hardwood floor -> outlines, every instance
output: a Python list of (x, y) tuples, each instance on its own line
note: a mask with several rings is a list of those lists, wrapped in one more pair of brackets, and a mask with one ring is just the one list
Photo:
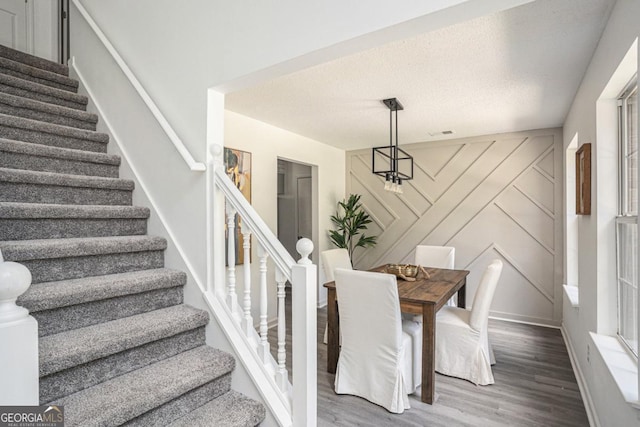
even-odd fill
[[(588, 420), (560, 330), (495, 320), (489, 321), (489, 332), (497, 362), (492, 368), (496, 383), (489, 386), (476, 386), (468, 381), (436, 374), (436, 392), (437, 400), (434, 405), (423, 404), (417, 395), (410, 396), (411, 408), (400, 415), (389, 413), (384, 409), (359, 397), (335, 394), (333, 385), (335, 376), (326, 372), (326, 346), (322, 342), (326, 318), (326, 309), (318, 309), (318, 426), (471, 426), (475, 427), (496, 426), (589, 426)], [(290, 307), (287, 303), (287, 365), (291, 376), (290, 334)], [(274, 356), (276, 349), (276, 328), (271, 328), (269, 339)]]

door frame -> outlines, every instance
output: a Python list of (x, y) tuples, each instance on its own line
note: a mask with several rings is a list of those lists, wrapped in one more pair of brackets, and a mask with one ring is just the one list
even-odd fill
[[(311, 222), (312, 234), (311, 239), (314, 244), (314, 249), (310, 257), (314, 264), (318, 265), (319, 261), (319, 213), (318, 170), (318, 166), (313, 164), (308, 163), (289, 158), (277, 156), (277, 160), (281, 160), (287, 162), (307, 166), (310, 168), (311, 188)], [(297, 238), (298, 226), (298, 210), (296, 205), (296, 226), (296, 236)], [(298, 260), (299, 255), (295, 255), (294, 259)], [(277, 217), (279, 218), (279, 212), (277, 212)], [(278, 171), (276, 171), (276, 179), (277, 177)], [(297, 197), (297, 187), (296, 189), (296, 199)], [(296, 188), (297, 186), (297, 179), (296, 181)], [(278, 224), (279, 220), (276, 221)]]

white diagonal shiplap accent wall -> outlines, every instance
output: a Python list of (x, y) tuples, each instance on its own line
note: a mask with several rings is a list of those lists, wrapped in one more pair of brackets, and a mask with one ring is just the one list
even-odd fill
[(383, 190), (383, 179), (371, 173), (371, 150), (360, 150), (347, 152), (347, 193), (361, 193), (363, 203), (373, 219), (368, 232), (379, 235), (379, 243), (375, 248), (355, 251), (354, 263), (356, 268), (364, 269), (390, 262), (413, 262), (415, 245), (422, 244), (455, 246), (456, 250), (456, 268), (470, 270), (467, 289), (467, 302), (470, 307), (481, 274), (492, 259), (500, 258), (505, 266), (492, 307), (492, 315), (536, 323), (559, 325), (561, 319), (562, 231), (561, 129), (545, 129), (454, 140), (406, 145), (402, 146), (415, 159), (414, 180), (404, 183), (404, 194), (398, 195)]

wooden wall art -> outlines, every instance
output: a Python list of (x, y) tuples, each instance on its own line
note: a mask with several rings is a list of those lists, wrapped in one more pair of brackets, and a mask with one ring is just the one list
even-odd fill
[(576, 215), (590, 215), (591, 201), (591, 143), (584, 143), (576, 152)]

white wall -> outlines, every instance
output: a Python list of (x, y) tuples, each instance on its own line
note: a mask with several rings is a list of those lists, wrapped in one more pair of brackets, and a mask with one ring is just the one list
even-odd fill
[[(207, 109), (209, 87), (217, 87), (221, 91), (226, 91), (385, 42), (523, 3), (530, 0), (440, 0), (429, 2), (414, 0), (403, 3), (402, 7), (380, 0), (364, 4), (355, 0), (344, 1), (334, 0), (320, 3), (287, 1), (275, 3), (192, 0), (181, 2), (169, 0), (140, 0), (133, 2), (125, 0), (71, 0), (84, 6), (136, 76), (196, 160), (203, 161), (207, 158), (207, 144), (218, 143), (224, 123), (222, 96), (217, 98), (216, 108)], [(205, 191), (204, 178), (194, 177), (176, 180), (157, 195), (158, 204), (166, 213), (167, 225), (172, 230), (201, 279), (206, 274)], [(71, 36), (71, 53), (84, 51), (87, 56), (79, 59), (88, 63), (92, 60), (88, 46), (94, 41)], [(141, 157), (139, 171), (150, 176), (160, 173), (155, 163), (156, 155), (145, 159)], [(117, 91), (116, 82), (103, 75), (104, 91)], [(126, 122), (135, 116), (122, 114), (118, 119)], [(71, 32), (78, 24), (72, 17)], [(157, 142), (160, 151), (165, 150), (164, 143)], [(126, 123), (124, 127), (131, 131), (134, 127)]]
[[(364, 3), (356, 0), (312, 2), (244, 2), (200, 0), (179, 1), (169, 0), (138, 0), (134, 2), (123, 0), (80, 0), (120, 53), (195, 157), (202, 160), (205, 156), (206, 116), (206, 88), (220, 87), (242, 77), (254, 75), (251, 82), (272, 77), (391, 40), (528, 1), (524, 0), (441, 0), (425, 2), (418, 0), (403, 2), (402, 6), (387, 1), (377, 0)], [(315, 56), (300, 60), (311, 52), (320, 52)], [(381, 31), (360, 40), (359, 36)], [(83, 40), (75, 39), (72, 43), (80, 44)], [(386, 32), (381, 29), (396, 25)], [(268, 73), (260, 74), (264, 69), (271, 69)], [(224, 118), (219, 117), (220, 126)], [(442, 13), (426, 15), (438, 11)]]
[[(100, 107), (105, 118), (98, 124), (102, 126), (108, 120), (121, 141), (131, 163), (136, 177), (145, 186), (140, 189), (155, 203), (171, 234), (164, 236), (173, 239), (193, 267), (194, 277), (203, 287), (206, 283), (206, 209), (205, 174), (201, 172), (192, 172), (180, 156), (168, 137), (123, 73), (83, 18), (72, 9), (71, 40), (82, 40), (82, 43), (73, 43), (71, 51), (75, 68), (86, 81), (96, 104)], [(109, 143), (109, 150), (114, 145)]]
[[(277, 236), (277, 159), (281, 158), (309, 165), (316, 168), (318, 201), (317, 199), (318, 238), (314, 240), (314, 263), (318, 264), (318, 255), (321, 251), (331, 248), (327, 232), (331, 226), (330, 217), (338, 200), (344, 199), (345, 171), (345, 156), (344, 151), (230, 111), (225, 111), (225, 146), (238, 149), (252, 153), (252, 177), (253, 181), (252, 205)], [(318, 304), (326, 304), (326, 293), (321, 286), (322, 277), (319, 281), (319, 291)], [(253, 284), (258, 284), (257, 280), (252, 280)], [(274, 287), (276, 282), (271, 281)]]
[[(618, 0), (572, 105), (564, 125), (564, 139), (565, 149), (571, 142), (574, 135), (578, 134), (578, 146), (592, 142), (592, 215), (578, 217), (579, 249), (578, 257), (579, 281), (579, 307), (564, 315), (563, 324), (567, 336), (575, 352), (575, 361), (579, 366), (594, 402), (594, 409), (601, 425), (640, 425), (638, 417), (639, 412), (624, 401), (601, 357), (596, 352), (588, 333), (615, 334), (615, 238), (613, 222), (617, 204), (617, 129), (615, 121), (615, 96), (638, 67), (637, 46), (630, 65), (616, 73), (619, 65), (640, 33), (640, 2), (636, 0)], [(575, 191), (567, 186), (564, 191)]]
[(350, 151), (347, 155), (347, 192), (361, 194), (363, 203), (374, 221), (369, 227), (370, 233), (378, 236), (378, 243), (374, 248), (355, 251), (354, 267), (366, 269), (386, 263), (413, 262), (416, 244), (452, 246), (456, 248), (456, 268), (470, 270), (467, 289), (467, 301), (470, 306), (483, 271), (493, 259), (500, 258), (505, 265), (491, 309), (492, 316), (540, 324), (559, 325), (562, 311), (562, 173), (562, 135), (560, 129), (543, 129), (434, 142), (402, 145), (403, 149), (414, 157), (414, 179), (403, 183), (404, 191), (402, 196), (383, 190), (383, 179), (371, 173), (371, 150)]

